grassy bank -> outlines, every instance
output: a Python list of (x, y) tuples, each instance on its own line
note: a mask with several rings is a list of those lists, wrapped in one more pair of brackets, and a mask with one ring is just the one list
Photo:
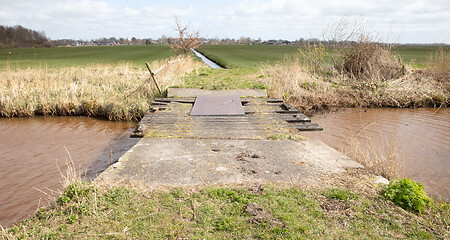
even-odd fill
[[(55, 69), (41, 68), (30, 68), (26, 69), (5, 67), (2, 71), (0, 77), (0, 117), (17, 117), (41, 115), (57, 115), (61, 116), (74, 115), (79, 115), (106, 118), (110, 120), (139, 120), (148, 110), (151, 102), (158, 92), (146, 69), (133, 67), (133, 63), (120, 63), (116, 64), (102, 64), (85, 66), (63, 67)], [(161, 89), (181, 83), (184, 75), (205, 65), (189, 57), (180, 57), (159, 61), (155, 61), (151, 64), (153, 70), (163, 68), (155, 76)]]
[(105, 64), (116, 64), (126, 62), (130, 64), (134, 67), (145, 68), (144, 63), (162, 60), (174, 56), (170, 48), (164, 45), (142, 45), (140, 46), (97, 46), (75, 47), (39, 48), (5, 49), (0, 49), (0, 69), (4, 69), (8, 64), (10, 68), (16, 68), (20, 69), (33, 68), (39, 69), (46, 68), (57, 68)]
[(138, 190), (125, 185), (105, 186), (79, 182), (68, 186), (66, 190), (51, 207), (41, 209), (32, 217), (8, 229), (3, 229), (0, 235), (5, 239), (177, 239), (360, 239), (445, 239), (449, 237), (449, 222), (450, 210), (448, 204), (435, 202), (434, 206), (426, 209), (421, 214), (408, 212), (383, 199), (379, 194), (370, 174), (353, 172), (338, 180), (330, 176), (324, 185), (312, 187), (285, 185), (214, 186), (197, 188), (171, 188), (163, 190)]

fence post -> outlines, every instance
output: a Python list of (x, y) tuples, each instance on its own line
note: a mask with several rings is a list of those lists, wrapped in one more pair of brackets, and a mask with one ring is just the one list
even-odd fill
[(150, 68), (150, 66), (148, 62), (144, 63), (146, 64), (147, 68), (150, 73), (151, 76), (158, 90), (160, 95), (162, 94), (162, 93), (157, 83), (153, 73)]

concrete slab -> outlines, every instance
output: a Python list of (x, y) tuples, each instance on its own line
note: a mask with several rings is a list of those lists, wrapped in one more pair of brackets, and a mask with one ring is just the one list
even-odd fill
[(333, 173), (339, 173), (344, 171), (348, 168), (361, 168), (364, 167), (334, 149), (317, 140), (293, 141), (247, 140), (190, 139), (161, 139), (143, 138), (114, 164), (101, 174), (96, 180), (97, 182), (116, 183), (123, 181), (146, 185), (147, 187), (176, 186), (190, 186), (210, 184), (249, 183), (279, 182), (317, 184), (321, 176)]
[(207, 90), (201, 89), (181, 88), (168, 88), (168, 91), (167, 96), (170, 98), (189, 98), (196, 97), (200, 95), (237, 95), (241, 97), (267, 97), (267, 91), (264, 89), (246, 89), (224, 90)]

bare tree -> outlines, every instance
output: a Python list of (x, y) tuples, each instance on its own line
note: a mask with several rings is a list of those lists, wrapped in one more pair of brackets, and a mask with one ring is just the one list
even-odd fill
[(193, 33), (189, 32), (188, 30), (188, 26), (184, 26), (182, 25), (177, 17), (175, 17), (175, 22), (177, 27), (176, 29), (178, 33), (178, 38), (175, 38), (174, 41), (171, 46), (172, 50), (179, 54), (186, 54), (190, 52), (192, 48), (193, 49), (197, 48), (200, 44), (199, 33), (198, 31)]

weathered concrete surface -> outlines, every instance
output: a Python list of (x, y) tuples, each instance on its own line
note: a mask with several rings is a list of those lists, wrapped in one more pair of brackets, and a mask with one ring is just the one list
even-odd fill
[(182, 98), (191, 98), (196, 97), (200, 95), (237, 95), (241, 97), (267, 97), (267, 91), (264, 89), (246, 89), (224, 90), (205, 90), (201, 89), (183, 88), (168, 88), (167, 91), (168, 91), (167, 95), (170, 99), (171, 97)]
[(323, 175), (343, 172), (347, 168), (362, 168), (361, 165), (321, 142), (317, 140), (295, 141), (245, 140), (191, 139), (163, 139), (143, 138), (131, 149), (121, 157), (119, 161), (110, 167), (97, 178), (96, 182), (117, 183), (122, 181), (133, 182), (150, 187), (173, 186), (191, 186), (207, 184), (251, 183), (278, 182), (316, 184)]

